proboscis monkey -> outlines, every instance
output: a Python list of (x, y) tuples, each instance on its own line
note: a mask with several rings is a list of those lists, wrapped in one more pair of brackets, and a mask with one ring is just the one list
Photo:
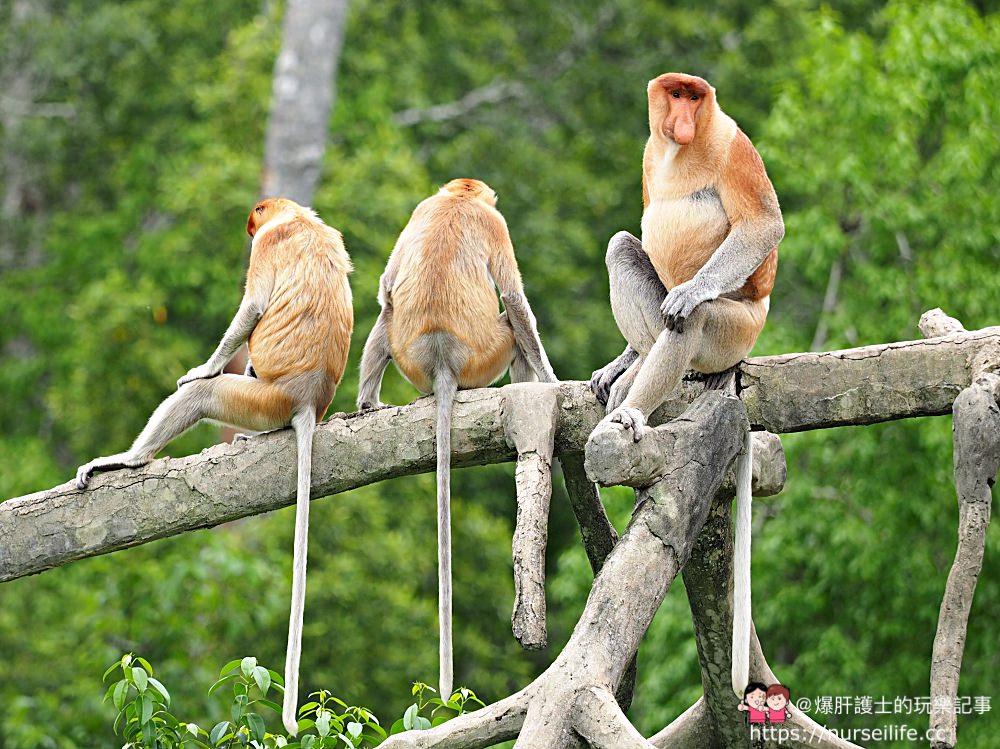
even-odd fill
[[(312, 444), (315, 427), (330, 404), (345, 369), (353, 325), (353, 309), (348, 277), (352, 267), (340, 233), (322, 222), (313, 211), (290, 200), (278, 198), (261, 201), (248, 216), (247, 231), (253, 240), (245, 293), (238, 311), (211, 358), (179, 379), (178, 389), (155, 410), (150, 420), (127, 452), (95, 459), (77, 469), (77, 486), (84, 489), (94, 471), (144, 466), (169, 442), (204, 418), (257, 432), (292, 425), (297, 439), (297, 492), (291, 612), (286, 660), (283, 723), (292, 734), (297, 733), (296, 711), (305, 591)], [(247, 375), (223, 374), (224, 367), (243, 343), (248, 342), (252, 366), (247, 366)]]
[[(495, 191), (479, 180), (455, 179), (417, 206), (393, 249), (379, 284), (380, 315), (368, 338), (362, 358), (357, 408), (364, 410), (381, 406), (379, 395), (383, 374), (390, 359), (419, 391), (437, 395), (437, 495), (438, 517), (440, 663), (439, 682), (441, 698), (448, 701), (453, 687), (450, 500), (451, 416), (456, 389), (486, 387), (510, 369), (512, 381), (557, 381), (540, 340), (535, 319), (526, 298), (506, 222), (496, 207)], [(506, 311), (499, 314), (497, 289)]]
[[(612, 238), (607, 253), (613, 315), (629, 345), (620, 357), (593, 375), (592, 386), (609, 411), (603, 422), (620, 424), (640, 440), (649, 415), (661, 404), (688, 368), (704, 373), (720, 373), (733, 367), (750, 352), (766, 320), (784, 226), (777, 198), (758, 152), (736, 123), (717, 106), (714, 88), (699, 77), (669, 72), (648, 82), (650, 136), (643, 155), (643, 192), (642, 241), (623, 231)], [(740, 696), (748, 681), (750, 618), (750, 437), (747, 431), (738, 468), (733, 657), (733, 689)]]

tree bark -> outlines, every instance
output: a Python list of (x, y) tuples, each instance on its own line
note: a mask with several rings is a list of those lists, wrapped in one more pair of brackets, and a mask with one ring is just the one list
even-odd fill
[(345, 34), (348, 0), (289, 0), (285, 12), (281, 50), (275, 64), (271, 107), (266, 138), (264, 169), (261, 192), (264, 197), (286, 197), (306, 205), (311, 203), (318, 180), (328, 138), (328, 128), (335, 95), (335, 76)]

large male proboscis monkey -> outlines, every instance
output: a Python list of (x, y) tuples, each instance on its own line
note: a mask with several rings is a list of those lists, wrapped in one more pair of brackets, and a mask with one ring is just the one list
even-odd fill
[[(95, 471), (142, 466), (150, 462), (161, 448), (203, 418), (256, 432), (292, 425), (297, 437), (297, 491), (291, 610), (286, 660), (283, 723), (292, 734), (297, 733), (296, 712), (305, 591), (312, 445), (316, 423), (324, 416), (345, 370), (353, 326), (353, 309), (348, 274), (353, 270), (340, 233), (322, 222), (313, 211), (284, 198), (260, 201), (248, 216), (247, 231), (253, 241), (244, 295), (238, 311), (211, 358), (179, 379), (177, 391), (160, 404), (128, 452), (93, 460), (77, 469), (77, 486), (83, 489)], [(248, 343), (254, 376), (223, 373), (223, 369), (244, 342)]]
[[(379, 399), (382, 377), (390, 359), (420, 392), (436, 394), (438, 411), (436, 432), (439, 587), (439, 686), (441, 698), (448, 701), (453, 687), (450, 500), (451, 418), (456, 389), (486, 387), (510, 369), (512, 382), (557, 381), (540, 340), (534, 316), (526, 298), (506, 222), (496, 207), (496, 193), (481, 181), (456, 178), (418, 205), (399, 237), (381, 277), (378, 298), (382, 310), (364, 348), (357, 406), (362, 410), (381, 406)], [(499, 313), (497, 289), (506, 311)]]
[[(642, 241), (623, 231), (611, 239), (607, 254), (613, 314), (629, 345), (619, 358), (594, 374), (592, 387), (609, 408), (604, 421), (620, 424), (640, 440), (649, 415), (660, 405), (689, 368), (704, 373), (720, 373), (733, 367), (750, 352), (766, 320), (784, 226), (776, 195), (757, 150), (735, 122), (718, 107), (714, 88), (699, 77), (669, 72), (648, 83), (650, 137), (644, 150)], [(738, 479), (734, 589), (733, 688), (739, 696), (748, 682), (750, 622), (750, 436), (748, 430), (737, 469)]]

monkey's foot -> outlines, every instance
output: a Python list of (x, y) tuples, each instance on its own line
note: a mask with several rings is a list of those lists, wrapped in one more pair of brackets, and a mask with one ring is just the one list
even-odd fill
[(86, 488), (90, 480), (95, 472), (113, 470), (124, 468), (134, 468), (144, 466), (152, 460), (152, 456), (144, 457), (137, 457), (130, 453), (121, 453), (115, 455), (97, 458), (79, 467), (76, 474), (76, 487), (81, 490)]
[(703, 374), (705, 391), (712, 390), (719, 390), (732, 397), (736, 397), (736, 375), (739, 365), (739, 363), (722, 372), (704, 375)]
[(93, 472), (94, 468), (92, 462), (83, 465), (79, 467), (76, 473), (76, 481), (75, 479), (76, 488), (81, 490), (86, 488)]
[(357, 403), (357, 412), (360, 413), (368, 411), (380, 409), (385, 407), (385, 404), (378, 400), (374, 400), (376, 401)]
[(607, 406), (609, 404), (609, 400), (613, 386), (626, 369), (617, 365), (617, 360), (610, 363), (604, 367), (593, 372), (590, 382), (590, 389), (595, 395), (600, 404)]
[(598, 426), (599, 430), (603, 424), (621, 424), (624, 429), (632, 432), (633, 442), (639, 442), (642, 438), (646, 430), (646, 419), (640, 410), (630, 407), (621, 406), (612, 411)]

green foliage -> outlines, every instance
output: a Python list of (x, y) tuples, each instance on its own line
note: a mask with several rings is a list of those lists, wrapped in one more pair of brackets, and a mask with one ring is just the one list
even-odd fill
[(367, 708), (349, 705), (325, 689), (308, 695), (313, 698), (298, 708), (298, 734), (294, 737), (268, 732), (265, 715), (281, 715), (281, 705), (268, 698), (269, 691), (284, 693), (283, 680), (279, 674), (258, 664), (254, 656), (233, 660), (222, 667), (218, 679), (208, 690), (209, 696), (223, 687), (231, 687), (233, 695), (228, 716), (207, 730), (196, 724), (179, 721), (171, 712), (171, 697), (165, 686), (153, 676), (153, 667), (145, 658), (126, 653), (104, 672), (104, 682), (118, 674), (121, 678), (111, 680), (103, 700), (117, 711), (113, 732), (126, 741), (125, 748), (178, 749), (185, 747), (201, 747), (205, 749), (234, 749), (239, 746), (260, 749), (368, 749), (377, 746), (391, 734), (412, 730), (425, 730), (483, 706), (483, 702), (468, 688), (460, 687), (446, 700), (436, 696), (433, 688), (420, 681), (413, 685), (411, 693), (416, 699), (387, 733), (376, 716)]
[[(344, 235), (352, 256), (356, 325), (349, 369), (331, 410), (352, 411), (360, 350), (377, 313), (376, 284), (398, 232), (419, 200), (452, 176), (480, 176), (497, 189), (546, 346), (561, 378), (582, 379), (619, 352), (623, 343), (608, 308), (604, 247), (614, 231), (640, 229), (639, 163), (646, 134), (645, 82), (668, 68), (704, 75), (762, 153), (781, 200), (787, 227), (769, 322), (756, 353), (839, 347), (915, 337), (918, 313), (940, 304), (971, 328), (994, 324), (1000, 291), (997, 115), (1000, 27), (995, 3), (840, 0), (826, 4), (729, 0), (698, 8), (643, 1), (400, 3), (352, 1), (323, 176), (313, 207)], [(257, 194), (282, 3), (55, 0), (0, 5), (0, 320), (0, 497), (20, 495), (68, 480), (77, 463), (127, 446), (178, 376), (209, 353), (237, 307), (248, 248), (242, 223)], [(789, 485), (781, 496), (757, 506), (754, 567), (756, 623), (772, 664), (798, 695), (925, 694), (935, 619), (955, 543), (948, 421), (941, 419), (788, 436)], [(199, 685), (214, 681), (213, 653), (243, 651), (274, 663), (284, 654), (292, 513), (281, 512), (95, 559), (0, 586), (0, 748), (108, 746), (114, 740), (88, 676), (126, 649), (153, 657), (175, 703), (205, 727), (218, 706)], [(303, 683), (333, 685), (383, 714), (435, 720), (450, 713), (430, 691), (400, 695), (399, 685), (435, 672), (436, 634), (433, 476), (399, 479), (314, 503)], [(556, 487), (550, 524), (549, 649), (528, 655), (509, 634), (512, 482), (509, 466), (454, 471), (456, 667), (488, 702), (510, 693), (541, 671), (565, 642), (585, 602), (591, 576), (561, 487)], [(678, 581), (643, 642), (633, 718), (648, 735), (685, 709), (701, 689), (687, 606)], [(1000, 658), (990, 626), (1000, 615), (998, 537), (992, 533), (976, 594), (962, 677), (962, 694), (990, 694)], [(400, 124), (398, 113), (449, 103), (496, 83), (510, 84), (507, 97), (446, 119)], [(963, 747), (992, 747), (998, 721), (989, 713), (959, 720)], [(359, 718), (321, 691), (308, 721), (329, 713), (331, 742)], [(145, 723), (137, 684), (126, 688), (133, 712), (118, 727), (138, 730), (171, 709), (146, 683), (154, 711)], [(225, 730), (234, 740), (251, 735), (250, 701), (265, 698), (239, 669), (232, 680), (254, 695)], [(205, 425), (168, 447), (173, 456), (212, 445), (218, 433)], [(604, 494), (619, 529), (631, 514), (631, 493), (619, 489)], [(403, 404), (417, 395), (400, 376), (388, 372), (384, 399)], [(831, 726), (861, 725), (863, 717), (829, 716)], [(211, 739), (201, 729), (184, 741)]]

